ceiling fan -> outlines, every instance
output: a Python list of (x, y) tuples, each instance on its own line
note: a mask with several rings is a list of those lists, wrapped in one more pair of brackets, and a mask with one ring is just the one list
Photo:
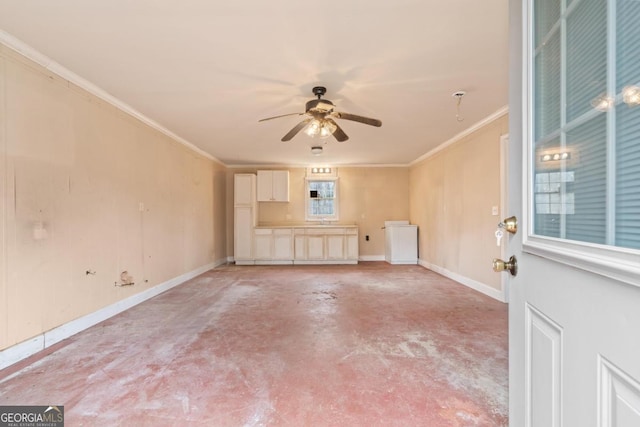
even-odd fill
[(342, 119), (354, 121), (378, 127), (382, 124), (380, 120), (374, 119), (352, 114), (334, 111), (335, 105), (330, 101), (321, 97), (326, 93), (326, 88), (321, 86), (317, 86), (312, 89), (313, 94), (318, 98), (311, 100), (306, 103), (306, 109), (305, 113), (293, 113), (271, 117), (259, 120), (260, 122), (293, 115), (306, 116), (306, 118), (299, 123), (286, 134), (281, 140), (284, 141), (289, 141), (299, 132), (306, 127), (305, 132), (310, 136), (317, 136), (321, 138), (333, 135), (340, 143), (350, 139), (338, 125), (334, 119)]

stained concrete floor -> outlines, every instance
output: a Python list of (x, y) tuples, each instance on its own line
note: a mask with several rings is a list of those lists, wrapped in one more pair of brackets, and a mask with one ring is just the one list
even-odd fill
[(508, 425), (507, 306), (419, 266), (391, 266), (382, 262), (370, 262), (352, 266), (224, 266), (213, 270), (64, 341), (52, 352), (34, 357), (26, 364), (0, 371), (0, 405), (65, 405), (66, 426), (499, 426)]

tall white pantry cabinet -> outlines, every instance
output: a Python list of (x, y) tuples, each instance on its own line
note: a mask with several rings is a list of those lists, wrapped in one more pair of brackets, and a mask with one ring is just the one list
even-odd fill
[(256, 190), (256, 174), (234, 174), (234, 257), (236, 264), (254, 264), (254, 259), (252, 247), (253, 231), (257, 221)]

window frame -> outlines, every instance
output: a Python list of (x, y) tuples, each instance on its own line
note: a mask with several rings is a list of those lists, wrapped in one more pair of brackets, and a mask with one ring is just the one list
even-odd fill
[[(316, 177), (305, 177), (305, 221), (339, 221), (339, 181), (338, 177), (324, 176), (320, 176)], [(311, 198), (310, 195), (310, 182), (327, 182), (331, 180), (334, 184), (334, 195), (333, 199), (334, 213), (333, 215), (312, 215), (309, 211)]]
[[(526, 141), (522, 167), (522, 193), (527, 197), (523, 197), (523, 222), (526, 226), (523, 238), (522, 251), (558, 262), (636, 286), (640, 286), (640, 250), (564, 239), (534, 234), (535, 196), (535, 163), (536, 159), (534, 143), (534, 103), (535, 99), (534, 86), (534, 69), (535, 65), (534, 46), (534, 0), (527, 0), (523, 9), (523, 23), (525, 28), (523, 32), (522, 47), (523, 56), (522, 61), (523, 71), (522, 75), (523, 101), (522, 117), (523, 125), (523, 141)], [(561, 10), (561, 15), (563, 20), (565, 11)], [(585, 0), (574, 0), (575, 3)], [(609, 4), (609, 8), (616, 7)], [(609, 56), (608, 61), (613, 60)]]

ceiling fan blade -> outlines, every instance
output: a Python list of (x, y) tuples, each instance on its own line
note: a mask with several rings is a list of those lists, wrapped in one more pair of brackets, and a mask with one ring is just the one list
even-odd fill
[(335, 121), (327, 117), (326, 121), (336, 126), (336, 128), (334, 132), (333, 131), (333, 135), (339, 142), (343, 142), (349, 139), (349, 138), (343, 130), (338, 125)]
[(378, 127), (382, 124), (380, 120), (356, 115), (347, 113), (339, 112), (333, 112), (333, 116), (337, 118), (354, 121)]
[(286, 135), (280, 140), (284, 142), (289, 141), (308, 124), (312, 119), (313, 118), (308, 118), (299, 123), (286, 134)]
[(258, 122), (261, 122), (278, 118), (290, 116), (297, 115), (302, 115), (306, 113), (289, 113), (291, 114), (287, 114), (271, 117), (258, 120)]

